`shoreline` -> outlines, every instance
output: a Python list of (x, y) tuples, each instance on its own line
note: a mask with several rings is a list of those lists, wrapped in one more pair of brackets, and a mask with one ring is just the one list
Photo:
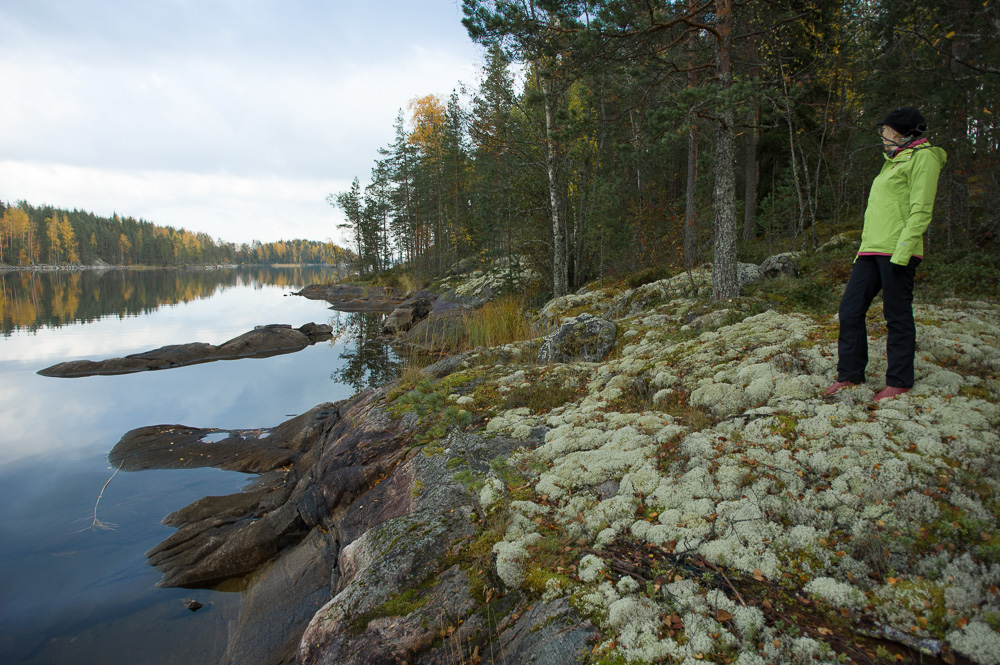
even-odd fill
[(67, 265), (39, 264), (27, 266), (13, 266), (0, 263), (0, 272), (80, 272), (90, 270), (133, 270), (137, 271), (152, 270), (213, 270), (257, 267), (278, 268), (333, 267), (326, 264), (311, 263), (299, 264), (267, 264), (259, 263), (237, 264), (194, 264), (157, 266), (153, 265), (90, 264), (86, 265), (78, 264)]

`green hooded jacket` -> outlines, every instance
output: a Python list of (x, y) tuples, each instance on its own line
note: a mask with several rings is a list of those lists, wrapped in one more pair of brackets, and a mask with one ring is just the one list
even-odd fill
[(917, 147), (905, 149), (893, 157), (883, 154), (886, 161), (872, 185), (865, 214), (861, 245), (857, 254), (872, 254), (891, 255), (891, 263), (906, 266), (914, 255), (923, 256), (923, 234), (931, 220), (939, 173), (946, 161), (945, 150), (923, 143)]

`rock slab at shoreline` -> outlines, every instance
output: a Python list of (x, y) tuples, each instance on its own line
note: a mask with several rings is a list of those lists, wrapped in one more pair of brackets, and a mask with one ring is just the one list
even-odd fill
[(285, 324), (274, 324), (261, 326), (217, 346), (205, 343), (193, 343), (165, 346), (152, 351), (99, 361), (79, 360), (60, 363), (38, 371), (38, 375), (62, 378), (73, 378), (100, 375), (114, 375), (175, 368), (220, 360), (229, 360), (245, 358), (262, 358), (296, 352), (318, 342), (330, 339), (332, 335), (332, 327), (326, 324), (307, 323), (296, 330)]

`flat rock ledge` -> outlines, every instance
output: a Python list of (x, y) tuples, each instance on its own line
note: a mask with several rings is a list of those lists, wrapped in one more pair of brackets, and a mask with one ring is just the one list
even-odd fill
[(262, 358), (296, 352), (318, 342), (331, 339), (332, 327), (326, 324), (309, 323), (295, 329), (286, 324), (273, 324), (261, 326), (217, 346), (206, 343), (193, 343), (165, 346), (158, 349), (128, 356), (97, 361), (87, 360), (77, 360), (60, 363), (38, 371), (43, 376), (62, 378), (74, 378), (98, 375), (115, 375), (174, 368), (222, 360), (230, 360), (246, 358)]
[(257, 430), (227, 430), (168, 425), (141, 428), (127, 433), (108, 455), (112, 464), (127, 471), (209, 466), (259, 475), (237, 494), (205, 497), (164, 518), (177, 531), (148, 552), (149, 563), (164, 573), (160, 586), (243, 588), (240, 616), (231, 628), (223, 664), (270, 665), (293, 663), (454, 663), (454, 654), (478, 652), (481, 663), (576, 663), (595, 628), (563, 602), (530, 605), (519, 592), (485, 596), (467, 563), (478, 510), (478, 496), (454, 478), (458, 468), (485, 475), (494, 457), (505, 457), (523, 442), (504, 437), (485, 438), (455, 429), (433, 448), (413, 445), (421, 426), (413, 413), (392, 413), (383, 408), (386, 392), (369, 390), (346, 402), (323, 404), (274, 428)]
[(315, 300), (323, 300), (329, 303), (334, 310), (348, 312), (390, 312), (406, 300), (406, 295), (389, 287), (365, 286), (350, 284), (335, 284), (331, 285), (317, 284), (311, 284), (292, 294)]

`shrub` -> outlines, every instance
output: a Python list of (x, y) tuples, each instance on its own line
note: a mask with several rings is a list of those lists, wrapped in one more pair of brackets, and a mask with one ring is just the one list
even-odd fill
[(630, 275), (625, 279), (627, 285), (631, 288), (637, 288), (643, 285), (671, 277), (672, 276), (666, 267), (661, 265), (648, 268), (641, 270)]

